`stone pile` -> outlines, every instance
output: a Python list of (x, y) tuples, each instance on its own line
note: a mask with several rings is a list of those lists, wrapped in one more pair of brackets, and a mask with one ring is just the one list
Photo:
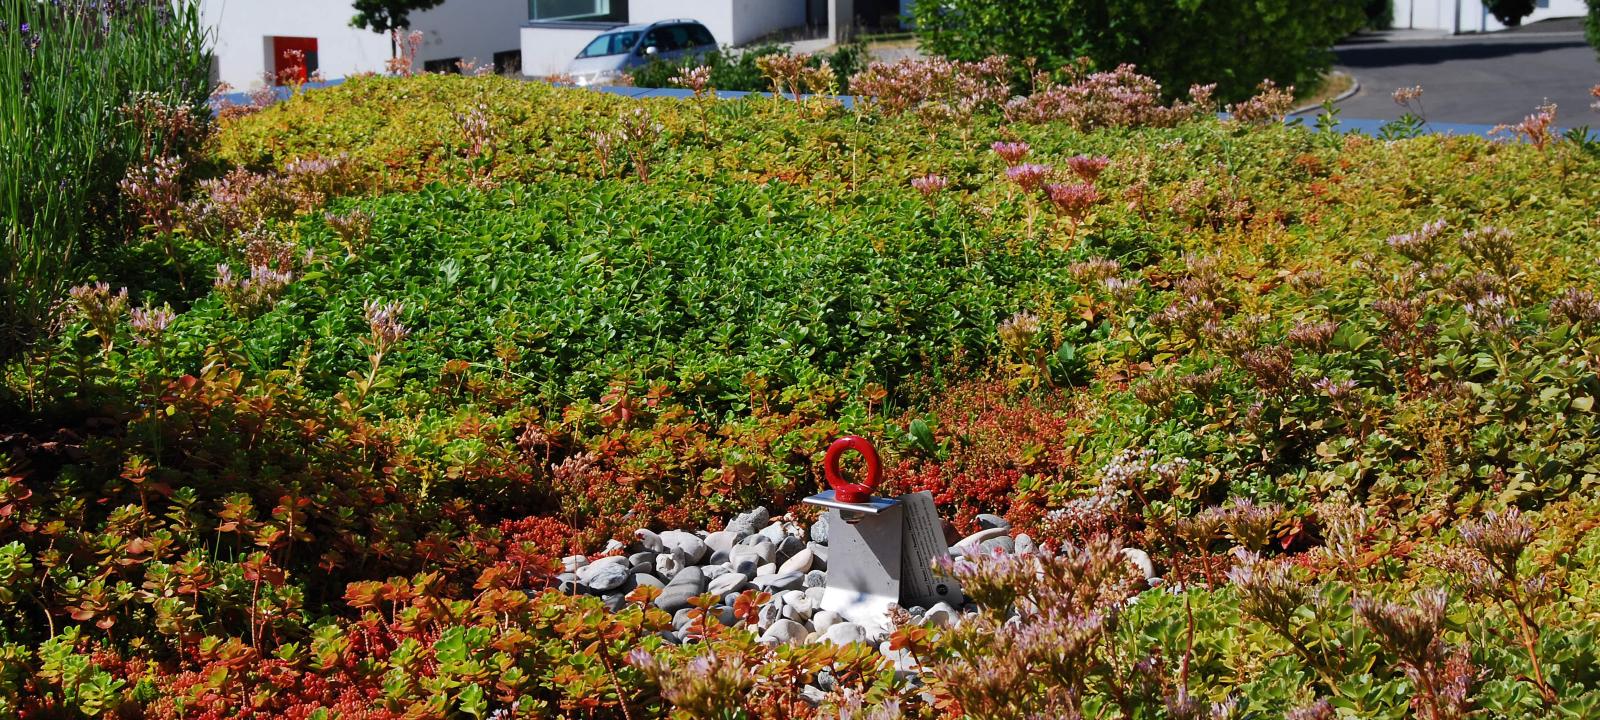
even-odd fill
[[(720, 532), (639, 529), (631, 546), (614, 540), (596, 557), (574, 555), (563, 559), (564, 572), (558, 576), (562, 592), (599, 596), (612, 610), (625, 607), (627, 596), (638, 586), (649, 585), (662, 589), (654, 604), (674, 616), (674, 630), (662, 633), (669, 642), (682, 643), (690, 633), (690, 600), (707, 592), (722, 598), (715, 611), (720, 622), (732, 627), (743, 623), (734, 616), (734, 602), (742, 592), (753, 589), (771, 593), (771, 599), (760, 607), (758, 621), (751, 628), (765, 644), (830, 642), (840, 644), (859, 642), (875, 645), (902, 667), (909, 660), (890, 650), (882, 629), (843, 620), (834, 613), (822, 609), (829, 557), (827, 514), (807, 528), (787, 518), (774, 519), (764, 507), (735, 516)], [(950, 551), (953, 556), (1037, 552), (1037, 546), (1027, 534), (1012, 535), (1010, 524), (996, 515), (979, 515), (980, 530), (956, 543)], [(944, 626), (954, 623), (975, 609), (939, 603), (932, 606), (906, 608), (915, 623)]]

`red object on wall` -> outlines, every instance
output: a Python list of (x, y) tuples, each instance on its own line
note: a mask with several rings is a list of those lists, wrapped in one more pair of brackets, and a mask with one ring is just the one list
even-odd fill
[[(274, 64), (273, 75), (276, 85), (291, 82), (304, 83), (317, 68), (318, 42), (316, 38), (309, 38), (274, 36), (272, 39)], [(297, 57), (293, 54), (296, 50), (301, 54)]]
[[(874, 448), (866, 438), (851, 435), (838, 439), (827, 450), (824, 463), (825, 475), (838, 500), (848, 503), (868, 503), (871, 499), (873, 490), (879, 483), (881, 476), (880, 460)], [(838, 469), (838, 458), (847, 450), (853, 450), (861, 454), (866, 462), (866, 477), (862, 483), (847, 482)]]

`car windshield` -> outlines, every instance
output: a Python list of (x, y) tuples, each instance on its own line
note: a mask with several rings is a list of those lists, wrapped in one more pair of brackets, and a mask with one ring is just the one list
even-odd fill
[(639, 33), (635, 31), (601, 34), (580, 52), (578, 58), (586, 58), (622, 54), (628, 52), (637, 41)]

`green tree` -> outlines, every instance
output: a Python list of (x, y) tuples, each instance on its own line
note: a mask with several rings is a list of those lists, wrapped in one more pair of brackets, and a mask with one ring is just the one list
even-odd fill
[(1367, 23), (1367, 0), (1325, 0), (1317, 3), (1294, 0), (1007, 0), (918, 0), (913, 15), (925, 45), (933, 52), (969, 61), (994, 53), (1038, 60), (1043, 68), (1060, 68), (1083, 56), (1102, 69), (1129, 62), (1160, 81), (1169, 97), (1183, 94), (1193, 84), (1217, 83), (1217, 97), (1234, 101), (1251, 95), (1262, 79), (1304, 87), (1316, 82), (1332, 62), (1331, 44)]
[(1586, 33), (1589, 43), (1600, 52), (1600, 0), (1587, 0), (1589, 10), (1586, 22)]
[(1489, 11), (1501, 23), (1511, 27), (1519, 26), (1524, 18), (1532, 14), (1535, 8), (1535, 0), (1490, 0), (1486, 4)]
[(411, 12), (430, 9), (441, 4), (444, 0), (354, 0), (353, 5), (357, 12), (351, 21), (351, 26), (368, 29), (380, 33), (387, 33), (393, 30), (409, 27), (409, 16)]

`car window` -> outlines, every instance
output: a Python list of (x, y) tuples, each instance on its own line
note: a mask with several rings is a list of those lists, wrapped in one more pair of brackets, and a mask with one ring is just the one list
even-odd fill
[(656, 47), (658, 52), (665, 53), (680, 50), (686, 48), (687, 34), (680, 26), (666, 26), (651, 30), (645, 36), (644, 47)]
[(688, 27), (683, 25), (676, 25), (665, 28), (672, 50), (681, 50), (686, 49), (692, 46), (690, 40)]
[(579, 53), (578, 58), (586, 58), (620, 54), (628, 52), (638, 39), (638, 32), (629, 32), (607, 33), (596, 38)]
[(688, 28), (692, 45), (696, 46), (715, 45), (715, 39), (707, 28), (702, 25), (689, 25)]

